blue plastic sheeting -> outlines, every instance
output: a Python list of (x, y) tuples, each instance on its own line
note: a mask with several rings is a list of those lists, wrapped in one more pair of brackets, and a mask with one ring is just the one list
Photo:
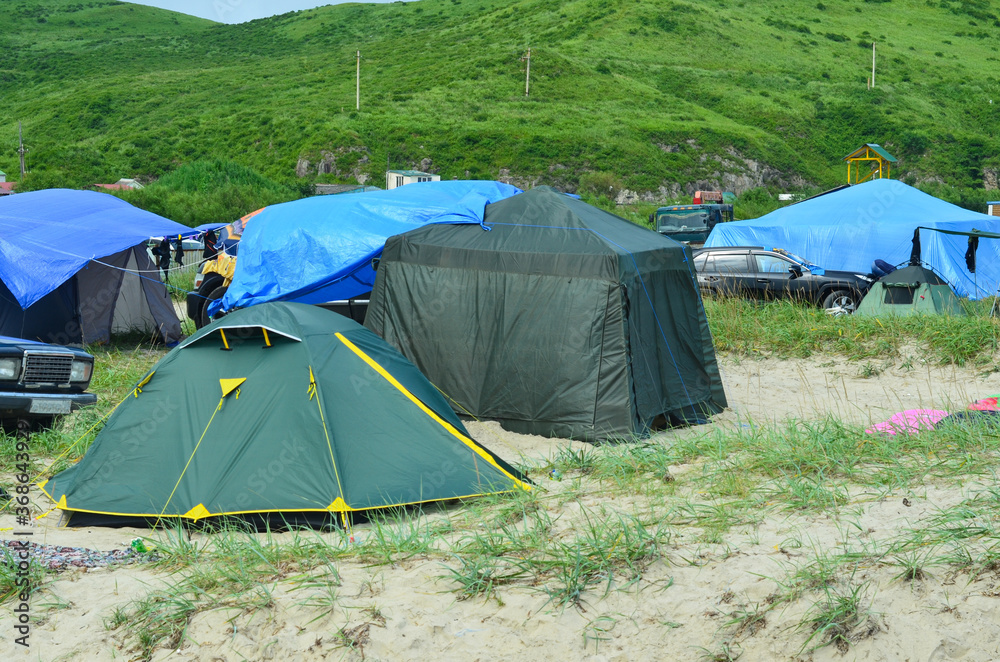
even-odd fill
[[(876, 258), (897, 265), (908, 262), (914, 229), (919, 226), (953, 230), (1000, 232), (1000, 218), (966, 210), (929, 195), (896, 180), (881, 179), (854, 186), (783, 208), (757, 219), (718, 224), (711, 233), (705, 247), (756, 245), (783, 248), (829, 270), (841, 270), (868, 274)], [(1000, 280), (1000, 240), (982, 239), (979, 243), (976, 274), (969, 273), (964, 258), (968, 245), (966, 237), (946, 235), (937, 232), (921, 231), (922, 261), (949, 282), (958, 295), (975, 299), (996, 294)]]
[(217, 230), (229, 224), (225, 223), (215, 222), (217, 223), (208, 223), (197, 226), (192, 229), (200, 234), (205, 232)]
[(313, 303), (350, 298), (369, 292), (376, 277), (370, 261), (380, 255), (387, 238), (432, 223), (481, 223), (486, 205), (523, 192), (516, 187), (494, 181), (443, 181), (409, 184), (392, 190), (333, 196), (318, 196), (267, 207), (248, 222), (240, 243), (234, 278), (224, 297), (209, 304), (209, 314), (277, 300)]
[(191, 234), (191, 229), (150, 212), (139, 209), (120, 199), (106, 193), (61, 189), (51, 189), (0, 197), (0, 278), (24, 310), (71, 278), (92, 259), (100, 259), (145, 242), (152, 236)]
[(38, 341), (26, 339), (18, 338), (12, 336), (0, 335), (0, 344), (17, 344), (21, 345), (26, 344), (45, 344)]

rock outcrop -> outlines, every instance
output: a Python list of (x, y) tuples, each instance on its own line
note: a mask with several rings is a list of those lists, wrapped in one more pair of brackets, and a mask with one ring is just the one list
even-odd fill
[[(313, 162), (305, 157), (300, 157), (297, 162), (295, 170), (296, 176), (302, 178), (314, 173), (318, 175), (331, 174), (339, 178), (354, 178), (359, 184), (364, 185), (369, 179), (364, 167), (370, 162), (369, 151), (365, 146), (352, 146), (350, 147), (340, 147), (333, 151), (327, 150), (321, 150), (317, 161)], [(347, 163), (338, 167), (338, 159)], [(352, 155), (347, 159), (343, 158), (348, 155)], [(354, 156), (361, 152), (360, 157)]]

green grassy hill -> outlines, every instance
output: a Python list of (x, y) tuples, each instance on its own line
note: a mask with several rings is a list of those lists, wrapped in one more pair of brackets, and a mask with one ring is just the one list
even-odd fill
[[(426, 166), (445, 177), (509, 177), (519, 184), (543, 183), (615, 193), (623, 187), (660, 199), (701, 187), (794, 189), (837, 185), (846, 176), (840, 158), (864, 142), (879, 142), (901, 159), (900, 178), (972, 207), (991, 195), (982, 188), (998, 171), (1000, 11), (985, 0), (782, 1), (626, 0), (423, 0), (405, 3), (333, 6), (236, 25), (224, 25), (124, 2), (10, 1), (0, 34), (0, 170), (17, 173), (16, 122), (23, 120), (34, 185), (83, 184), (126, 177), (157, 178), (195, 160), (224, 159), (249, 167), (278, 182), (351, 181), (359, 174), (380, 185), (387, 162), (396, 167)], [(355, 112), (355, 50), (362, 50), (362, 105)], [(872, 39), (878, 43), (877, 88), (868, 91)], [(524, 52), (531, 48), (532, 95), (524, 97)]]

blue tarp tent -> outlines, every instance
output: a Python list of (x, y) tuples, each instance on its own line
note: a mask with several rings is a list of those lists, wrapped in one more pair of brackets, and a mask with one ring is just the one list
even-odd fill
[(267, 207), (255, 216), (242, 236), (233, 280), (224, 297), (209, 304), (209, 314), (276, 300), (316, 303), (351, 298), (371, 291), (376, 276), (370, 262), (382, 253), (386, 238), (432, 223), (481, 223), (486, 205), (520, 193), (518, 188), (495, 181), (443, 181), (410, 184), (387, 191), (367, 192), (344, 196), (318, 196)]
[(106, 341), (112, 332), (127, 331), (155, 332), (167, 343), (180, 338), (179, 322), (165, 288), (145, 249), (148, 237), (191, 233), (190, 228), (137, 208), (112, 195), (91, 191), (53, 189), (0, 197), (0, 333), (48, 342), (75, 343)]
[(199, 234), (203, 234), (209, 231), (215, 231), (227, 225), (227, 223), (214, 222), (216, 223), (209, 223), (203, 224), (196, 226), (193, 230)]
[[(963, 209), (927, 194), (896, 180), (880, 179), (853, 186), (780, 209), (757, 219), (720, 224), (714, 228), (705, 245), (710, 247), (751, 245), (782, 248), (805, 258), (826, 269), (868, 273), (874, 260), (881, 259), (895, 265), (908, 262), (914, 230), (919, 226), (954, 230), (1000, 232), (1000, 218)], [(922, 261), (941, 275), (961, 297), (979, 298), (996, 294), (1000, 280), (1000, 241), (984, 240), (979, 244), (977, 273), (971, 274), (966, 267), (967, 238), (932, 232), (921, 232)]]

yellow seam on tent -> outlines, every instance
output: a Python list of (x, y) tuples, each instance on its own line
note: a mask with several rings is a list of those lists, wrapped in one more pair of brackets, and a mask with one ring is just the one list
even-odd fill
[[(61, 506), (58, 503), (57, 505), (53, 507), (47, 511), (43, 514), (32, 518), (36, 521), (40, 520), (46, 517), (50, 514)], [(62, 501), (64, 502), (65, 496), (64, 494)]]
[(311, 392), (310, 399), (316, 394), (316, 401), (323, 429), (331, 459), (340, 496), (339, 498), (343, 501), (344, 493), (339, 475), (339, 472), (332, 449), (332, 445), (325, 421), (325, 417), (318, 393), (318, 386), (315, 380), (314, 374), (311, 366), (309, 366), (310, 378), (310, 388)]
[[(513, 493), (513, 489), (501, 490), (503, 491), (472, 494), (460, 496), (447, 497), (411, 502), (404, 502), (361, 508), (349, 508), (354, 512), (387, 508), (396, 508), (409, 505), (482, 497), (492, 494), (500, 494)], [(329, 508), (299, 508), (289, 507), (288, 508), (261, 510), (229, 511), (212, 514), (213, 517), (267, 513), (296, 512), (305, 512), (330, 513)], [(68, 507), (67, 505), (58, 505), (60, 509), (72, 512), (117, 516), (138, 517), (179, 518), (183, 515), (158, 515), (151, 513), (121, 513)], [(50, 493), (40, 488), (50, 500), (55, 501)], [(65, 504), (65, 495), (60, 499), (59, 504)]]
[[(442, 389), (432, 382), (430, 382), (433, 387), (447, 399), (453, 403), (453, 405), (457, 405), (466, 415), (478, 422), (482, 422), (482, 420), (471, 412), (459, 402), (452, 397)], [(487, 432), (498, 441), (503, 441), (495, 434), (488, 428), (486, 428)]]
[(168, 506), (174, 494), (203, 440), (216, 414), (221, 410), (225, 397), (224, 395), (220, 400), (218, 405), (211, 417), (184, 468), (169, 496), (161, 512), (157, 517), (162, 518), (164, 513)]
[(142, 391), (142, 387), (146, 385), (152, 378), (155, 373), (155, 370), (148, 374), (142, 381), (137, 384), (133, 391), (134, 397), (138, 398), (138, 396)]
[(261, 327), (264, 337), (266, 345), (266, 347), (270, 347), (273, 345), (272, 344), (269, 339), (268, 332), (267, 334), (267, 329), (263, 327)]
[(317, 387), (314, 375), (311, 366), (309, 367), (310, 375), (310, 381), (307, 392), (311, 401), (315, 395), (317, 391)]
[(422, 410), (441, 426), (519, 486), (528, 491), (532, 487), (524, 483), (511, 474), (498, 464), (492, 456), (442, 418), (408, 390), (378, 363), (340, 333), (335, 333), (337, 338)]
[(224, 346), (225, 350), (230, 350), (230, 348), (225, 335), (223, 327), (219, 329)]

